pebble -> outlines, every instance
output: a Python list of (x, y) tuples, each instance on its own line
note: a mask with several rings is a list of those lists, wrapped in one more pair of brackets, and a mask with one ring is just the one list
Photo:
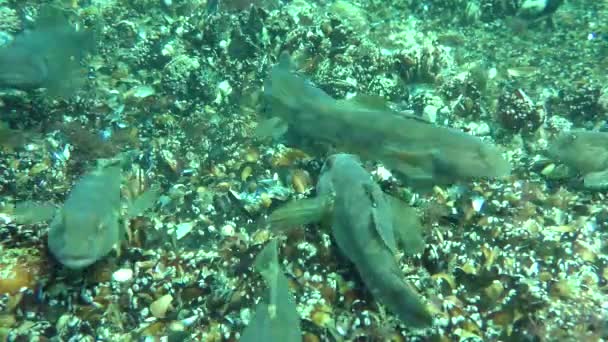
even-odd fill
[(232, 236), (235, 234), (235, 230), (234, 226), (228, 224), (221, 227), (221, 235), (226, 236)]
[(132, 269), (128, 269), (124, 268), (125, 269), (120, 269), (116, 271), (112, 274), (112, 280), (118, 282), (127, 282), (132, 280), (133, 278), (133, 273), (134, 273)]

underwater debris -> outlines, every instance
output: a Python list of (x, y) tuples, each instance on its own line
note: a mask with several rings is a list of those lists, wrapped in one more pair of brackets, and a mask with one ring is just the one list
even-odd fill
[(562, 133), (550, 142), (548, 153), (552, 158), (563, 163), (581, 174), (583, 178), (583, 184), (585, 188), (598, 190), (608, 188), (608, 132), (600, 132), (576, 130)]
[(231, 195), (237, 200), (245, 211), (249, 213), (254, 213), (258, 212), (263, 208), (270, 206), (273, 200), (277, 200), (282, 201), (288, 198), (292, 191), (281, 183), (281, 182), (278, 178), (272, 177), (274, 178), (268, 178), (257, 181), (255, 191), (250, 192), (246, 191), (238, 192), (230, 190)]
[(559, 7), (563, 4), (564, 0), (524, 0), (521, 4), (517, 13), (517, 16), (523, 19), (530, 20), (536, 20), (541, 18), (545, 18), (552, 15)]
[(171, 307), (171, 303), (173, 300), (172, 294), (165, 294), (151, 303), (149, 309), (153, 316), (157, 318), (165, 318), (167, 312)]
[(117, 144), (113, 141), (116, 136), (114, 133), (108, 140), (99, 135), (90, 131), (77, 122), (71, 122), (69, 123), (57, 125), (57, 128), (64, 134), (74, 148), (74, 154), (80, 159), (87, 160), (101, 158), (107, 158), (112, 156), (119, 152)]
[(302, 337), (300, 327), (300, 321), (293, 296), (289, 291), (289, 287), (288, 280), (283, 273), (279, 265), (277, 247), (277, 239), (272, 239), (257, 256), (254, 263), (256, 269), (262, 276), (268, 287), (268, 295), (256, 305), (254, 316), (243, 332), (240, 341), (251, 342), (251, 341), (290, 342), (301, 341)]
[[(6, 249), (0, 248), (0, 296), (7, 294), (16, 294), (25, 289), (34, 289), (39, 281), (48, 273), (48, 267), (43, 256), (38, 250), (32, 248)], [(6, 312), (7, 307), (3, 307), (0, 316), (0, 337), (2, 336), (1, 331), (3, 327), (2, 321), (2, 317)]]
[(329, 157), (323, 166), (317, 188), (318, 198), (296, 201), (270, 215), (269, 222), (271, 226), (276, 222), (285, 227), (292, 227), (296, 224), (318, 221), (324, 217), (329, 217), (331, 221), (332, 233), (340, 249), (356, 267), (363, 281), (376, 300), (385, 305), (405, 323), (417, 327), (431, 326), (432, 317), (415, 291), (401, 276), (402, 272), (395, 260), (398, 239), (401, 245), (409, 249), (408, 254), (420, 253), (424, 246), (420, 226), (411, 210), (404, 212), (395, 209), (405, 205), (391, 202), (398, 200), (390, 200), (373, 180), (371, 176), (361, 165), (357, 156), (346, 154), (337, 154)]
[(21, 28), (21, 21), (19, 15), (16, 10), (13, 9), (3, 5), (0, 9), (0, 31), (5, 31), (1, 35), (3, 36), (0, 45), (6, 44), (6, 40), (10, 41), (10, 39), (5, 39), (6, 32), (18, 32)]
[[(546, 31), (539, 22), (523, 34), (511, 33), (500, 18), (513, 15), (524, 0), (357, 1), (370, 27), (367, 35), (353, 30), (351, 19), (328, 13), (333, 1), (289, 1), (277, 11), (261, 8), (205, 13), (205, 1), (59, 1), (88, 22), (99, 12), (105, 25), (91, 87), (68, 101), (56, 101), (14, 90), (2, 95), (0, 114), (12, 129), (34, 130), (42, 139), (27, 139), (25, 145), (0, 150), (0, 206), (7, 209), (17, 198), (45, 201), (61, 197), (97, 154), (84, 154), (79, 141), (54, 127), (52, 122), (77, 123), (93, 134), (110, 140), (119, 152), (126, 147), (113, 139), (124, 130), (144, 149), (138, 158), (141, 174), (161, 182), (167, 193), (158, 212), (128, 221), (134, 238), (119, 259), (106, 257), (80, 274), (67, 276), (48, 258), (45, 225), (14, 225), (8, 212), (0, 214), (0, 254), (41, 254), (31, 261), (49, 269), (34, 274), (33, 281), (14, 285), (15, 294), (0, 295), (0, 340), (102, 340), (237, 341), (261, 296), (267, 292), (263, 279), (243, 270), (272, 235), (269, 229), (252, 232), (253, 220), (290, 197), (298, 198), (286, 173), (303, 168), (315, 183), (325, 154), (316, 153), (304, 161), (276, 144), (252, 141), (251, 132), (262, 106), (258, 98), (244, 105), (243, 95), (257, 89), (277, 51), (290, 50), (301, 71), (335, 99), (363, 93), (378, 94), (393, 102), (391, 107), (410, 111), (427, 119), (505, 144), (515, 172), (506, 181), (476, 180), (422, 194), (405, 186), (388, 172), (388, 165), (377, 165), (377, 180), (382, 189), (414, 203), (427, 231), (425, 252), (399, 264), (403, 277), (420, 289), (434, 318), (432, 329), (410, 329), (371, 296), (352, 265), (339, 258), (330, 232), (311, 226), (289, 233), (279, 259), (296, 300), (304, 341), (457, 341), (461, 340), (516, 341), (594, 341), (608, 339), (606, 322), (608, 265), (606, 254), (608, 212), (604, 192), (587, 192), (541, 176), (551, 168), (538, 154), (546, 149), (547, 137), (570, 127), (605, 131), (605, 110), (598, 110), (597, 91), (605, 83), (606, 55), (606, 1), (570, 1), (555, 13), (556, 28)], [(534, 134), (513, 134), (499, 128), (494, 116), (500, 94), (523, 88), (533, 101), (545, 106), (547, 119)], [(15, 8), (15, 14), (34, 18), (40, 0), (6, 1), (2, 6)], [(158, 320), (150, 311), (150, 304), (167, 293), (175, 297), (164, 318)], [(282, 196), (271, 200), (263, 180), (278, 175)], [(151, 85), (156, 94), (141, 99), (128, 96), (139, 85)], [(242, 210), (245, 201), (236, 200), (231, 191), (251, 195), (254, 210)], [(471, 62), (487, 70), (488, 79), (477, 83)], [(133, 270), (123, 283), (111, 277), (115, 269)], [(219, 84), (229, 84), (232, 92), (215, 103)], [(539, 71), (519, 70), (505, 74), (506, 67), (534, 65)], [(246, 158), (239, 150), (256, 149), (258, 157)], [(248, 58), (235, 58), (234, 48), (243, 47)], [(27, 268), (32, 264), (4, 259), (7, 264)], [(462, 37), (442, 38), (448, 28)], [(484, 203), (478, 212), (473, 200), (481, 198)], [(171, 233), (186, 234), (182, 239), (174, 242)], [(453, 84), (449, 96), (439, 90)], [(178, 174), (166, 166), (176, 161)], [(278, 133), (283, 127), (279, 125), (269, 131)]]
[(46, 88), (49, 94), (64, 97), (70, 95), (85, 82), (86, 76), (79, 63), (86, 54), (94, 49), (95, 43), (93, 30), (83, 31), (76, 31), (69, 23), (62, 11), (47, 4), (41, 10), (34, 29), (17, 35), (11, 43), (0, 48), (0, 87), (27, 90)]
[(307, 80), (293, 73), (289, 55), (283, 53), (280, 62), (272, 70), (264, 86), (264, 92), (269, 102), (273, 114), (278, 115), (288, 123), (289, 129), (301, 135), (338, 146), (346, 151), (358, 154), (368, 159), (377, 159), (399, 172), (415, 184), (420, 183), (426, 185), (430, 183), (449, 182), (480, 177), (502, 177), (510, 174), (510, 164), (503, 158), (499, 149), (482, 141), (475, 137), (453, 129), (436, 126), (386, 110), (384, 106), (379, 106), (377, 101), (364, 99), (336, 100), (320, 89), (315, 87)]

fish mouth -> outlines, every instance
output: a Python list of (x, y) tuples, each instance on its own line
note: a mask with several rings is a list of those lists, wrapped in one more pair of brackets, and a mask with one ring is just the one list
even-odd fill
[(94, 263), (96, 259), (89, 257), (85, 256), (73, 255), (64, 255), (57, 258), (60, 263), (66, 267), (72, 269), (82, 269)]

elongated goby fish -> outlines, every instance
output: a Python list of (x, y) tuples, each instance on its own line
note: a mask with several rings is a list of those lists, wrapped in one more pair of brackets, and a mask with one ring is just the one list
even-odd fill
[(366, 286), (377, 300), (399, 316), (402, 321), (412, 326), (419, 327), (429, 326), (432, 322), (432, 318), (425, 305), (417, 293), (404, 279), (394, 254), (399, 244), (407, 254), (422, 252), (424, 244), (421, 234), (421, 230), (413, 209), (383, 193), (379, 186), (373, 180), (370, 174), (364, 169), (356, 156), (348, 154), (338, 154), (329, 157), (323, 166), (317, 186), (317, 198), (294, 201), (270, 214), (269, 225), (275, 228), (286, 228), (293, 224), (300, 224), (328, 219), (331, 223), (333, 235), (340, 249), (355, 266)]
[(414, 184), (418, 182), (424, 185), (457, 181), (481, 177), (502, 177), (510, 174), (510, 165), (503, 157), (499, 148), (484, 142), (478, 138), (454, 129), (438, 126), (396, 113), (381, 104), (382, 100), (369, 96), (359, 96), (349, 100), (336, 100), (306, 79), (295, 74), (288, 55), (283, 54), (279, 63), (273, 67), (264, 86), (264, 93), (270, 108), (270, 112), (286, 122), (290, 132), (294, 132), (299, 136), (334, 145), (338, 150), (356, 154), (368, 160), (379, 160)]

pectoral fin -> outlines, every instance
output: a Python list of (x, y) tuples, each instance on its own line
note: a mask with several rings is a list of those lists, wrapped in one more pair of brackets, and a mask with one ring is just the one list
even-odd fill
[(152, 187), (144, 192), (139, 196), (132, 202), (130, 204), (127, 211), (127, 219), (133, 218), (139, 216), (149, 209), (154, 206), (159, 197), (159, 193), (160, 191), (159, 187)]
[(283, 136), (288, 130), (288, 123), (278, 117), (272, 117), (265, 120), (260, 121), (254, 131), (254, 136), (259, 139), (267, 139), (276, 140)]
[(370, 200), (372, 223), (374, 228), (387, 248), (394, 254), (396, 253), (397, 249), (394, 232), (393, 233), (394, 228), (391, 221), (391, 209), (389, 203), (386, 202), (385, 193), (374, 183), (373, 185), (369, 184), (362, 184)]
[(272, 288), (276, 282), (276, 278), (279, 271), (277, 244), (277, 240), (273, 239), (270, 243), (269, 242), (256, 257), (254, 263), (254, 267), (256, 271), (260, 273), (268, 285), (268, 286)]
[(33, 224), (42, 222), (49, 221), (53, 218), (57, 209), (54, 205), (48, 203), (44, 204), (36, 203), (29, 201), (17, 203), (13, 213), (16, 222), (20, 224)]
[(608, 170), (603, 170), (603, 171), (588, 173), (583, 178), (583, 183), (585, 188), (595, 190), (599, 190), (608, 188)]
[(423, 237), (423, 228), (418, 219), (417, 211), (405, 203), (398, 199), (387, 195), (387, 197), (391, 205), (394, 232), (398, 245), (402, 248), (406, 256), (409, 256), (420, 253), (424, 250), (425, 243)]
[(277, 243), (276, 238), (266, 245), (256, 258), (254, 265), (255, 269), (261, 274), (268, 287), (268, 295), (264, 297), (256, 307), (253, 317), (249, 324), (243, 332), (240, 341), (279, 341), (292, 342), (301, 341), (301, 335), (300, 320), (296, 306), (295, 300), (289, 289), (289, 282), (280, 267), (278, 259)]
[(437, 159), (439, 156), (439, 152), (435, 150), (423, 151), (411, 151), (403, 150), (395, 146), (386, 146), (382, 148), (381, 152), (383, 160), (388, 166), (395, 169), (407, 177), (411, 181), (423, 184), (432, 183), (434, 175), (433, 173)]
[(290, 202), (274, 211), (268, 218), (266, 222), (273, 231), (279, 231), (302, 225), (321, 221), (333, 211), (333, 196), (320, 196), (314, 198), (298, 200)]

